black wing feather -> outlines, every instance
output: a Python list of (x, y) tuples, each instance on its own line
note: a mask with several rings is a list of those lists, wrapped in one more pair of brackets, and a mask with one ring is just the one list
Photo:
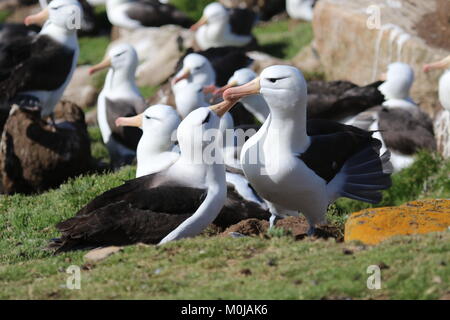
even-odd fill
[(234, 34), (241, 35), (251, 35), (252, 30), (258, 19), (257, 14), (253, 11), (248, 9), (234, 8), (229, 9), (230, 18), (229, 22), (231, 26), (231, 29)]
[(138, 128), (132, 127), (117, 127), (115, 124), (115, 120), (120, 117), (131, 117), (136, 115), (144, 111), (145, 102), (138, 105), (132, 102), (124, 100), (112, 100), (105, 98), (106, 107), (107, 113), (107, 118), (108, 124), (111, 129), (114, 139), (122, 144), (132, 150), (136, 150), (137, 146), (142, 135), (142, 130)]
[(7, 100), (11, 99), (18, 93), (25, 91), (38, 90), (50, 91), (55, 90), (62, 86), (66, 80), (72, 68), (74, 51), (60, 44), (49, 37), (44, 35), (37, 35), (31, 42), (26, 38), (22, 38), (18, 41), (10, 44), (2, 50), (2, 56), (0, 60), (0, 91)]
[(332, 180), (341, 169), (345, 162), (355, 154), (376, 141), (376, 139), (372, 138), (372, 133), (360, 129), (355, 127), (342, 124), (333, 121), (321, 120), (309, 120), (307, 123), (307, 132), (311, 139), (311, 144), (307, 151), (298, 156), (306, 165), (318, 175), (328, 182)]
[(382, 108), (378, 114), (379, 128), (387, 148), (401, 153), (407, 155), (411, 155), (423, 149), (431, 151), (436, 151), (437, 147), (434, 135), (432, 121), (427, 114), (419, 110), (407, 110), (400, 108)]

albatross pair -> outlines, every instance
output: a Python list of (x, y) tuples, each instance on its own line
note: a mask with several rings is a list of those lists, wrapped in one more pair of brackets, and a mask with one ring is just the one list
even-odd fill
[[(271, 113), (259, 132), (249, 140), (244, 147), (241, 160), (245, 174), (254, 187), (271, 205), (272, 225), (277, 216), (300, 211), (306, 216), (313, 230), (316, 224), (324, 221), (327, 206), (339, 197), (344, 196), (368, 202), (378, 202), (381, 198), (380, 190), (390, 187), (389, 152), (380, 156), (381, 143), (369, 132), (330, 121), (306, 120), (306, 84), (300, 70), (286, 66), (273, 66), (263, 71), (260, 77), (246, 85), (225, 90), (225, 101), (213, 107), (197, 109), (185, 118), (178, 129), (178, 136), (182, 156), (168, 169), (159, 173), (132, 180), (99, 196), (81, 209), (75, 217), (59, 224), (58, 228), (63, 234), (61, 239), (54, 244), (61, 251), (90, 245), (125, 244), (138, 242), (161, 243), (199, 234), (217, 216), (226, 198), (224, 165), (216, 162), (192, 164), (192, 145), (201, 145), (204, 151), (206, 147), (203, 141), (189, 140), (195, 128), (207, 129), (218, 128), (220, 116), (230, 109), (237, 99), (248, 95), (262, 93), (269, 106)], [(259, 157), (251, 160), (249, 156), (255, 147), (260, 148)], [(216, 152), (220, 159), (220, 148)]]

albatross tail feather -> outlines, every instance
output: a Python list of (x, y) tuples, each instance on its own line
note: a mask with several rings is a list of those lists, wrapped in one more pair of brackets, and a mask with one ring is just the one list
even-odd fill
[(381, 190), (386, 190), (392, 185), (391, 176), (393, 169), (390, 159), (390, 153), (388, 150), (380, 156), (380, 152), (381, 144), (379, 140), (375, 139), (371, 145), (357, 153), (348, 160), (346, 162), (339, 173), (330, 183), (331, 192), (333, 200), (339, 197), (344, 197), (374, 204), (380, 202), (382, 198)]

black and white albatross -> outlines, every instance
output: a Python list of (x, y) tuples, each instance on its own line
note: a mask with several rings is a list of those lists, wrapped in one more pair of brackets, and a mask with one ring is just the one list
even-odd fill
[(298, 69), (288, 66), (272, 66), (264, 70), (258, 78), (243, 86), (227, 89), (224, 93), (224, 99), (233, 100), (254, 94), (262, 94), (270, 109), (270, 114), (260, 130), (246, 142), (241, 153), (241, 165), (246, 177), (261, 197), (268, 201), (272, 227), (277, 217), (303, 213), (310, 225), (310, 234), (314, 232), (314, 225), (324, 222), (328, 205), (341, 196), (372, 203), (380, 202), (382, 196), (380, 190), (389, 188), (391, 184), (391, 171), (388, 151), (380, 157), (381, 142), (372, 137), (372, 133), (353, 127), (326, 120), (307, 120), (307, 87), (304, 77)]
[(130, 164), (136, 158), (136, 150), (142, 134), (140, 129), (132, 127), (125, 127), (117, 126), (115, 122), (117, 118), (135, 116), (144, 112), (146, 105), (145, 101), (141, 94), (135, 81), (135, 74), (138, 63), (138, 57), (134, 48), (130, 45), (125, 43), (116, 45), (110, 49), (104, 60), (90, 69), (90, 75), (107, 68), (109, 69), (105, 80), (104, 86), (98, 98), (97, 105), (97, 117), (102, 136), (103, 141), (107, 147), (110, 155), (113, 167), (119, 167), (126, 164)]
[(108, 19), (113, 25), (131, 30), (142, 27), (158, 27), (169, 24), (179, 25), (186, 28), (190, 27), (192, 23), (191, 19), (181, 11), (172, 5), (162, 3), (157, 0), (106, 0), (106, 6)]
[(48, 7), (39, 13), (28, 17), (24, 20), (26, 25), (46, 23), (39, 34), (33, 37), (20, 37), (17, 41), (13, 41), (1, 48), (0, 73), (0, 91), (7, 105), (12, 99), (17, 104), (22, 105), (21, 101), (27, 101), (22, 104), (40, 106), (42, 117), (50, 116), (69, 82), (77, 64), (79, 50), (77, 37), (76, 22), (82, 13), (81, 6), (77, 0), (53, 0)]
[[(93, 200), (84, 207), (72, 218), (58, 224), (57, 228), (62, 234), (61, 238), (53, 241), (49, 246), (59, 252), (77, 249), (110, 245), (125, 245), (137, 243), (160, 244), (179, 239), (197, 235), (216, 219), (220, 212), (225, 221), (233, 210), (239, 210), (239, 200), (227, 198), (227, 190), (224, 165), (221, 159), (221, 149), (214, 138), (210, 140), (203, 134), (212, 129), (218, 130), (221, 116), (233, 106), (234, 102), (224, 101), (212, 107), (195, 109), (183, 120), (178, 129), (177, 134), (181, 152), (180, 158), (169, 168), (158, 173), (131, 180), (120, 186), (104, 193)], [(206, 147), (215, 149), (214, 159), (207, 159), (203, 157)]]

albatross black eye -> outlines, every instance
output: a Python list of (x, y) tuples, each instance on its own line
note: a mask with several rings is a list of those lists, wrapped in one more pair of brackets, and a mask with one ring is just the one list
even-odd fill
[(268, 79), (271, 83), (275, 83), (278, 79), (274, 78), (268, 78)]
[(145, 114), (145, 118), (149, 120), (151, 119), (151, 117), (146, 115)]
[(204, 120), (203, 120), (202, 124), (204, 124), (208, 122), (210, 118), (210, 113), (208, 113), (208, 114)]

